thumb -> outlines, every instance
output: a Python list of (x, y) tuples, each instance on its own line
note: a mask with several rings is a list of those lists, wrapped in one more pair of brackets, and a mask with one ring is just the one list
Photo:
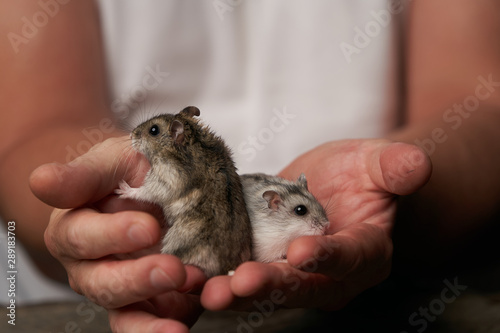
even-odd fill
[(67, 164), (52, 163), (43, 165), (34, 170), (30, 177), (30, 186), (33, 193), (41, 200), (51, 206), (59, 208), (70, 208), (77, 207), (89, 202), (94, 202), (101, 199), (113, 191), (120, 179), (125, 179), (133, 185), (141, 175), (144, 176), (149, 166), (145, 158), (131, 149), (129, 140), (125, 137), (109, 139), (93, 147), (90, 151)]
[(414, 145), (399, 142), (395, 142), (380, 147), (380, 149), (374, 150), (367, 163), (368, 171), (373, 182), (382, 189), (388, 192), (400, 195), (407, 195), (416, 191), (427, 183), (432, 173), (432, 164), (428, 155), (420, 148)]

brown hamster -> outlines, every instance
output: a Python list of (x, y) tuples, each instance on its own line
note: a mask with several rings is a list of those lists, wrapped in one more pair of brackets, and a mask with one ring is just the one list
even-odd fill
[(312, 194), (308, 190), (305, 175), (301, 175), (296, 182), (289, 181), (279, 177), (258, 173), (241, 175), (246, 204), (253, 230), (253, 237), (252, 260), (263, 262), (285, 261), (288, 248), (291, 242), (298, 237), (308, 235), (324, 235), (329, 225), (329, 222), (325, 210)]
[(200, 267), (208, 277), (216, 275), (226, 274), (251, 257), (252, 234), (250, 222), (245, 205), (241, 182), (233, 162), (230, 151), (222, 139), (193, 117), (201, 115), (197, 107), (188, 107), (176, 114), (163, 114), (148, 120), (136, 127), (131, 134), (133, 147), (145, 155), (152, 166), (140, 188), (131, 188), (123, 181), (116, 192), (120, 197), (155, 203), (162, 207), (169, 228), (163, 239), (161, 252), (171, 254), (180, 258), (183, 263)]

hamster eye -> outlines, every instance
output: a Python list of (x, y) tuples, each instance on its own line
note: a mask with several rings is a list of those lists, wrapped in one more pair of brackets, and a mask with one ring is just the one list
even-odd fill
[(160, 131), (158, 126), (157, 125), (153, 125), (149, 130), (149, 134), (152, 136), (156, 136), (159, 135)]
[(302, 205), (300, 205), (294, 208), (294, 210), (295, 214), (301, 216), (305, 215), (307, 213), (307, 209), (306, 206)]

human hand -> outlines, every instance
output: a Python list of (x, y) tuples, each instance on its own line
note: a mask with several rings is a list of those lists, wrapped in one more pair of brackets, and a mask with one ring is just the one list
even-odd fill
[(299, 157), (279, 174), (287, 179), (295, 179), (303, 172), (307, 177), (309, 189), (325, 207), (331, 223), (326, 236), (307, 236), (296, 239), (290, 246), (287, 253), (288, 263), (276, 263), (266, 264), (254, 262), (245, 263), (238, 267), (233, 276), (214, 277), (207, 282), (201, 296), (201, 302), (207, 309), (218, 310), (228, 308), (246, 310), (255, 307), (262, 311), (269, 311), (279, 307), (311, 307), (333, 310), (341, 308), (361, 292), (383, 281), (391, 270), (392, 246), (391, 233), (394, 223), (397, 195), (405, 195), (415, 192), (428, 181), (432, 169), (429, 157), (417, 146), (381, 140), (350, 140), (330, 142), (316, 148)]
[(158, 243), (161, 237), (161, 228), (156, 217), (161, 218), (161, 213), (154, 207), (120, 199), (112, 193), (122, 178), (133, 186), (140, 186), (150, 165), (143, 156), (130, 149), (130, 142), (126, 137), (109, 139), (94, 147), (86, 154), (65, 165), (47, 164), (40, 167), (31, 174), (30, 185), (36, 196), (46, 203), (57, 208), (53, 211), (45, 235), (45, 242), (52, 255), (61, 262), (67, 271), (70, 284), (73, 289), (98, 304), (108, 309), (111, 327), (118, 332), (161, 332), (166, 331), (187, 332), (202, 311), (197, 295), (186, 294), (186, 290), (197, 289), (205, 280), (203, 273), (194, 267), (185, 266), (174, 256), (159, 254)]

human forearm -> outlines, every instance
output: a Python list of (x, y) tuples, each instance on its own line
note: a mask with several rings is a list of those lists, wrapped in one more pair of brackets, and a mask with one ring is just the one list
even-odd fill
[[(51, 209), (35, 199), (28, 188), (28, 179), (31, 171), (41, 164), (54, 161), (65, 162), (88, 149), (98, 136), (89, 139), (85, 135), (84, 129), (92, 126), (98, 129), (102, 119), (112, 120), (109, 105), (97, 8), (93, 1), (81, 1), (59, 4), (45, 24), (38, 27), (36, 32), (27, 35), (25, 25), (40, 12), (44, 13), (39, 2), (30, 0), (10, 1), (0, 0), (0, 34), (7, 37), (0, 40), (0, 120), (0, 180), (2, 184), (0, 191), (0, 214), (4, 220), (15, 220), (18, 239), (24, 244), (39, 266), (51, 272), (51, 260), (43, 243), (43, 232), (48, 222)], [(104, 137), (113, 134), (108, 125), (99, 131)]]
[(500, 183), (498, 170), (500, 166), (500, 136), (497, 131), (500, 119), (500, 49), (495, 41), (500, 31), (500, 3), (493, 0), (476, 1), (458, 0), (444, 0), (438, 1), (425, 0), (412, 3), (408, 22), (406, 70), (406, 126), (397, 132), (390, 134), (388, 138), (422, 145), (430, 153), (434, 168), (432, 177), (428, 185), (410, 197), (399, 198), (399, 210), (395, 240), (414, 259), (439, 261), (457, 253), (458, 247), (470, 245), (468, 241), (482, 232), (488, 232), (487, 224), (491, 222), (498, 206)]
[[(55, 162), (63, 163), (68, 162), (93, 144), (82, 128), (68, 125), (52, 128), (46, 131), (42, 131), (37, 135), (19, 145), (2, 156), (2, 163), (0, 163), (0, 181), (3, 185), (0, 189), (0, 213), (4, 220), (13, 220), (17, 222), (16, 232), (19, 240), (23, 243), (35, 262), (44, 273), (58, 280), (64, 280), (66, 275), (59, 265), (49, 254), (44, 243), (43, 235), (53, 208), (38, 200), (31, 192), (28, 184), (30, 173), (41, 164)], [(94, 132), (94, 138), (98, 139), (98, 132), (103, 138), (119, 134), (110, 127), (111, 131)]]
[[(1, 38), (0, 43), (0, 89), (1, 93), (0, 106), (2, 112), (0, 116), (0, 124), (3, 139), (0, 143), (0, 153), (36, 134), (38, 129), (63, 124), (72, 124), (82, 126), (93, 126), (102, 112), (109, 104), (97, 8), (92, 1), (78, 1), (61, 5), (56, 13), (46, 25), (40, 27), (35, 34), (18, 45), (14, 43), (12, 38)], [(0, 34), (4, 36), (23, 36), (24, 22), (41, 10), (39, 3), (35, 1), (23, 0), (14, 2), (0, 0)]]
[(429, 154), (433, 164), (433, 172), (429, 183), (415, 194), (400, 199), (398, 228), (406, 237), (403, 245), (409, 253), (427, 253), (426, 248), (435, 257), (445, 258), (491, 222), (493, 216), (498, 212), (500, 192), (500, 134), (497, 129), (500, 122), (500, 107), (485, 105), (463, 120), (460, 127), (454, 129), (443, 118), (441, 114), (427, 121), (408, 126), (389, 135), (390, 139), (421, 145)]

